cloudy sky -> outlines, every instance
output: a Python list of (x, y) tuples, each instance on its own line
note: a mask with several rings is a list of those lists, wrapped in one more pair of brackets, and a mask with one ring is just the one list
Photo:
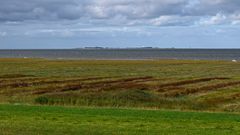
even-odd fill
[(0, 0), (0, 49), (11, 49), (16, 48), (21, 49), (26, 48), (30, 49), (35, 48), (77, 48), (89, 46), (116, 47), (141, 47), (148, 46), (166, 48), (176, 47), (177, 48), (240, 48), (240, 0)]

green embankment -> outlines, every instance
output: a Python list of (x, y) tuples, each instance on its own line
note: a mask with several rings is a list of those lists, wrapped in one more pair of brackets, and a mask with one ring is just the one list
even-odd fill
[(172, 135), (178, 134), (187, 135), (196, 134), (221, 135), (236, 135), (240, 133), (240, 117), (238, 114), (220, 113), (185, 112), (157, 110), (144, 110), (122, 109), (86, 108), (73, 108), (41, 106), (4, 105), (0, 105), (0, 134), (7, 135), (58, 135), (100, 134), (110, 134), (123, 135), (134, 134), (138, 135), (141, 134), (145, 135), (147, 134), (151, 135), (155, 134), (157, 135), (161, 134)]

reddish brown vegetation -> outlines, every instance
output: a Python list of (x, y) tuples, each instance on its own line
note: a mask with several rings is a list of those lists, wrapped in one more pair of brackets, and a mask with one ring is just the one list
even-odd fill
[(192, 94), (198, 92), (210, 91), (215, 90), (222, 88), (233, 86), (240, 85), (240, 81), (236, 81), (234, 82), (222, 83), (211, 85), (200, 87), (193, 88), (189, 89), (185, 89), (178, 91), (174, 91), (163, 94), (166, 96), (176, 96), (185, 95)]
[(202, 102), (210, 104), (216, 104), (214, 105), (224, 103), (240, 99), (240, 93), (238, 92), (233, 94), (227, 95), (221, 95), (217, 97), (213, 97), (209, 99), (206, 99), (203, 101)]
[(133, 77), (131, 78), (127, 78), (114, 80), (110, 80), (95, 82), (86, 83), (82, 82), (73, 83), (73, 82), (69, 84), (58, 86), (51, 86), (46, 88), (40, 89), (35, 92), (32, 93), (35, 94), (42, 94), (56, 92), (60, 92), (78, 90), (82, 89), (89, 90), (89, 89), (92, 90), (99, 91), (104, 90), (119, 89), (123, 89), (123, 88), (127, 89), (144, 87), (146, 85), (140, 84), (136, 83), (138, 82), (133, 82), (135, 81), (149, 79), (153, 77)]
[(96, 80), (105, 79), (109, 77), (93, 77), (91, 78), (80, 78), (64, 80), (57, 80), (55, 79), (51, 80), (48, 78), (29, 78), (22, 80), (23, 79), (19, 80), (16, 80), (8, 82), (0, 81), (1, 85), (0, 83), (0, 88), (10, 88), (27, 87), (40, 85), (57, 84), (72, 83), (84, 81)]
[[(162, 84), (154, 84), (156, 83), (151, 84), (151, 82), (159, 80), (150, 76), (136, 77), (121, 78), (117, 77), (96, 77), (76, 78), (78, 77), (72, 78), (58, 78), (60, 79), (54, 78), (40, 78), (31, 76), (19, 75), (6, 75), (4, 76), (0, 76), (0, 90), (7, 88), (9, 89), (8, 93), (18, 93), (23, 92), (36, 95), (39, 95), (51, 93), (56, 93), (70, 91), (75, 91), (79, 90), (83, 91), (95, 91), (122, 90), (153, 90), (159, 92), (159, 94), (168, 97), (173, 97), (192, 94), (199, 92), (211, 91), (227, 87), (233, 86), (240, 85), (240, 81), (230, 81), (232, 82), (226, 81), (226, 83), (224, 80), (230, 80), (230, 78), (217, 77), (209, 78), (202, 78), (186, 80), (166, 83)], [(201, 85), (197, 87), (197, 83), (207, 83), (214, 80), (222, 80), (225, 82), (221, 83), (213, 84), (210, 83), (206, 85), (202, 86)], [(32, 86), (40, 86), (29, 90), (22, 89), (18, 90), (13, 88), (26, 88)], [(186, 87), (186, 85), (196, 84), (196, 88), (190, 88)]]
[(198, 83), (203, 82), (207, 82), (213, 80), (226, 80), (231, 78), (223, 78), (215, 77), (213, 78), (203, 78), (197, 79), (187, 80), (174, 82), (163, 84), (161, 84), (157, 86), (159, 91), (162, 89), (160, 88), (169, 87), (173, 87), (185, 85), (190, 84)]

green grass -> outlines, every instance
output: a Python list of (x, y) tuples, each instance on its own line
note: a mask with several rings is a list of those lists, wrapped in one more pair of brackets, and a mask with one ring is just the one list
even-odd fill
[(74, 76), (151, 76), (167, 78), (186, 78), (199, 77), (220, 76), (224, 76), (238, 78), (240, 77), (240, 64), (231, 62), (223, 61), (213, 61), (191, 60), (55, 60), (33, 59), (0, 59), (0, 75), (11, 74), (23, 74), (39, 76), (55, 76), (59, 77)]
[(43, 135), (63, 135), (70, 134), (68, 135), (91, 134), (113, 134), (120, 135), (137, 134), (135, 135), (143, 134), (143, 135), (147, 134), (152, 135), (152, 134), (181, 135), (201, 134), (216, 135), (214, 134), (223, 135), (230, 135), (228, 134), (236, 135), (240, 133), (240, 114), (218, 113), (188, 112), (156, 110), (137, 110), (129, 109), (85, 108), (75, 108), (40, 106), (7, 105), (0, 105), (0, 133), (4, 135), (36, 135), (34, 134)]

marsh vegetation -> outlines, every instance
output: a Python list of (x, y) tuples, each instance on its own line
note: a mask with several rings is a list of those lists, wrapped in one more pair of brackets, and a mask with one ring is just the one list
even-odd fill
[(98, 61), (90, 60), (55, 60), (33, 59), (1, 59), (0, 68), (0, 95), (2, 103), (34, 104), (47, 105), (82, 106), (120, 107), (123, 108), (147, 108), (187, 110), (214, 111), (232, 111), (236, 112), (240, 111), (240, 64), (224, 61), (205, 61), (183, 60), (160, 60), (144, 61), (102, 60)]

